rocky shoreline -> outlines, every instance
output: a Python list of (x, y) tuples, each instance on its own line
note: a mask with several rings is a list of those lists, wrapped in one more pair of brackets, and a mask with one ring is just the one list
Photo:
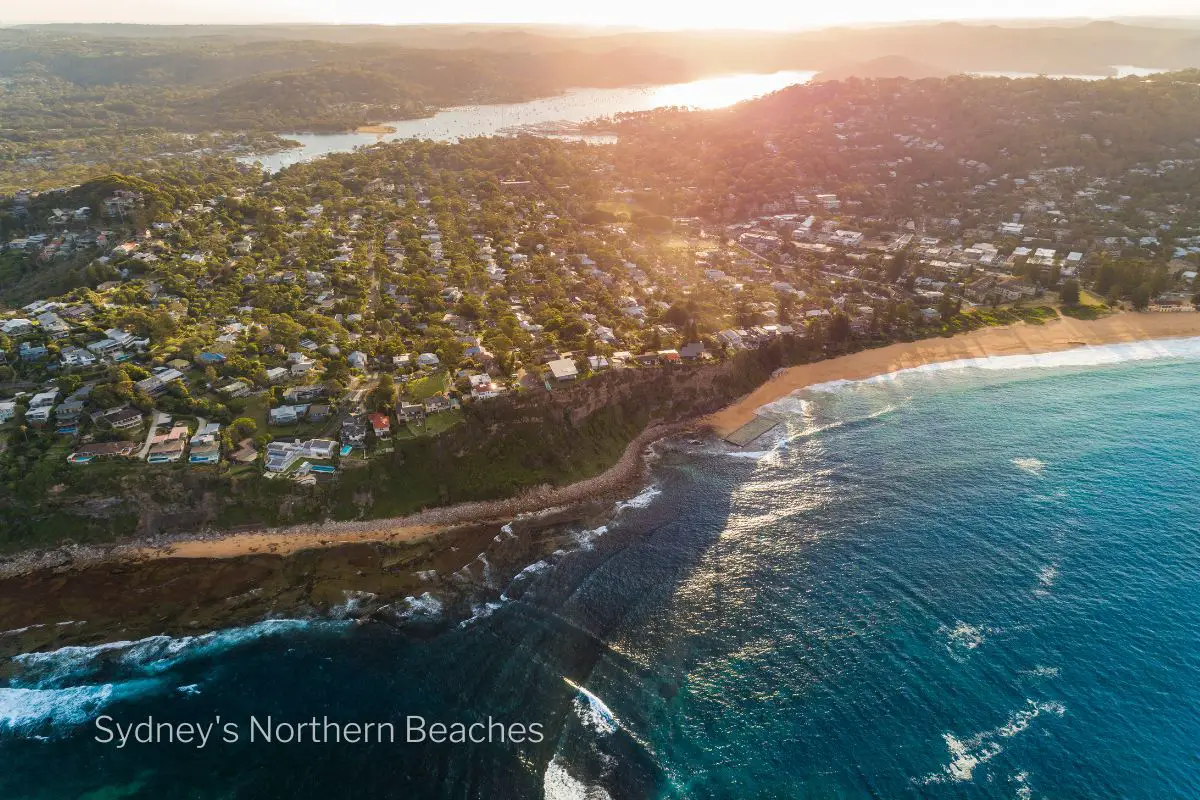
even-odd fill
[(57, 573), (86, 569), (117, 562), (136, 563), (166, 558), (226, 558), (257, 554), (285, 555), (303, 550), (369, 542), (410, 543), (466, 526), (508, 521), (521, 515), (547, 513), (615, 496), (636, 486), (645, 474), (645, 450), (659, 440), (695, 427), (694, 421), (667, 425), (652, 425), (629, 443), (618, 462), (599, 475), (561, 487), (539, 486), (504, 500), (470, 502), (428, 509), (400, 518), (311, 523), (280, 528), (238, 532), (206, 530), (98, 546), (68, 544), (49, 550), (24, 552), (0, 558), (0, 581), (49, 569)]
[[(695, 427), (689, 424), (652, 426), (631, 442), (617, 463), (598, 476), (559, 488), (542, 488), (504, 500), (431, 509), (405, 518), (313, 525), (244, 534), (211, 533), (122, 544), (107, 548), (70, 547), (16, 557), (4, 563), (8, 574), (0, 579), (0, 656), (159, 635), (194, 635), (271, 618), (334, 618), (389, 625), (416, 636), (434, 634), (503, 600), (502, 594), (519, 573), (545, 560), (584, 547), (578, 537), (610, 522), (616, 503), (642, 490), (648, 471), (647, 452), (657, 441)], [(225, 548), (225, 555), (189, 556), (196, 547)], [(269, 537), (282, 537), (296, 545), (291, 551), (270, 547)], [(253, 550), (229, 551), (229, 541), (245, 542), (258, 541)]]

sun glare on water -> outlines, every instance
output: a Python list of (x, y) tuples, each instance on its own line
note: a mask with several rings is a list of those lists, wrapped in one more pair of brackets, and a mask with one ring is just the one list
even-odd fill
[(668, 85), (654, 88), (651, 93), (654, 107), (677, 106), (701, 109), (723, 108), (744, 100), (764, 95), (807, 80), (815, 73), (778, 72), (773, 74), (748, 74), (730, 75), (694, 81), (689, 83)]

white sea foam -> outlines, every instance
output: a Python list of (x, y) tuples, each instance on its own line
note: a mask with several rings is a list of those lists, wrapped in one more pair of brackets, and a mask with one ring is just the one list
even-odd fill
[(530, 577), (539, 574), (552, 566), (550, 562), (545, 560), (540, 560), (527, 566), (514, 576), (513, 581), (527, 577)]
[(594, 529), (580, 531), (574, 538), (580, 549), (585, 551), (591, 550), (594, 545), (594, 541), (608, 532), (608, 526), (600, 526)]
[(1029, 670), (1025, 670), (1024, 674), (1032, 677), (1043, 678), (1057, 678), (1060, 674), (1060, 670), (1058, 667), (1038, 665)]
[(491, 601), (482, 603), (478, 603), (472, 606), (472, 615), (458, 624), (460, 628), (464, 628), (490, 616), (505, 605), (508, 599), (503, 599), (499, 602)]
[(1015, 796), (1017, 800), (1030, 800), (1033, 796), (1033, 791), (1028, 782), (1028, 772), (1021, 771), (1012, 777), (1012, 782), (1017, 786)]
[(1059, 574), (1057, 563), (1048, 565), (1040, 570), (1038, 578), (1038, 586), (1033, 592), (1035, 596), (1048, 596)]
[(611, 800), (611, 795), (601, 787), (590, 787), (570, 775), (560, 757), (557, 753), (551, 760), (547, 767), (543, 780), (543, 795), (545, 800)]
[(961, 739), (950, 733), (944, 733), (943, 737), (950, 755), (950, 760), (940, 771), (926, 776), (917, 782), (922, 784), (971, 781), (977, 768), (991, 760), (1003, 751), (1002, 741), (1016, 736), (1028, 729), (1036, 718), (1045, 713), (1060, 717), (1065, 713), (1065, 706), (1056, 702), (1039, 702), (1027, 699), (1025, 706), (1011, 714), (1003, 725), (995, 729), (984, 731)]
[(947, 637), (947, 650), (953, 655), (958, 650), (974, 650), (986, 641), (984, 634), (986, 629), (958, 620), (952, 628), (940, 627), (939, 631)]
[(21, 654), (12, 659), (18, 670), (12, 681), (14, 686), (48, 689), (61, 688), (85, 680), (107, 664), (142, 676), (160, 674), (181, 663), (224, 651), (253, 640), (294, 632), (317, 626), (336, 626), (340, 623), (292, 619), (278, 619), (259, 622), (249, 626), (178, 638), (160, 635), (133, 641), (119, 641), (90, 646), (68, 646), (53, 651)]
[(1037, 368), (1086, 367), (1166, 358), (1189, 359), (1200, 358), (1200, 336), (1187, 338), (1163, 339), (1101, 345), (1087, 345), (1063, 351), (1037, 354), (994, 356), (953, 360), (904, 369), (859, 380), (836, 380), (805, 387), (806, 392), (835, 392), (856, 385), (890, 383), (909, 376), (974, 369), (989, 371), (1013, 370)]
[(1030, 457), (1012, 458), (1012, 464), (1022, 471), (1027, 473), (1036, 477), (1041, 477), (1046, 466), (1046, 463), (1037, 458)]
[(190, 684), (176, 687), (176, 691), (187, 696), (193, 696), (201, 694), (199, 684)]
[(418, 596), (409, 596), (404, 599), (408, 609), (402, 615), (407, 618), (436, 618), (441, 614), (443, 607), (442, 602), (429, 592), (425, 592)]
[(655, 485), (651, 485), (646, 488), (636, 496), (625, 500), (619, 501), (615, 504), (614, 511), (617, 513), (630, 508), (641, 509), (648, 507), (663, 491)]
[(40, 737), (83, 725), (95, 717), (98, 711), (112, 702), (148, 694), (160, 690), (163, 686), (158, 680), (144, 679), (132, 681), (51, 689), (29, 688), (0, 688), (0, 734), (7, 734)]
[(601, 735), (608, 735), (613, 733), (618, 729), (619, 725), (614, 714), (600, 698), (582, 686), (574, 685), (578, 693), (574, 701), (574, 705), (577, 716), (586, 727)]
[(344, 602), (330, 608), (330, 616), (336, 619), (343, 619), (355, 616), (360, 612), (365, 604), (377, 598), (375, 593), (357, 590), (343, 590)]
[(494, 576), (492, 566), (486, 556), (486, 552), (480, 552), (476, 560), (480, 561), (483, 580), (485, 586), (494, 588)]

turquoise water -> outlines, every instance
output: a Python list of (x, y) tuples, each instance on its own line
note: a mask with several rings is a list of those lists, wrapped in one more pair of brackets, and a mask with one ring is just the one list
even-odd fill
[[(661, 450), (651, 490), (619, 508), (603, 530), (579, 531), (578, 546), (526, 571), (474, 619), (430, 638), (337, 622), (279, 622), (187, 640), (161, 640), (27, 657), (0, 699), (0, 797), (23, 797), (244, 797), (855, 798), (860, 797), (1153, 798), (1200, 797), (1200, 347), (1189, 341), (987, 363), (985, 369), (938, 368), (809, 394), (776, 404), (787, 424), (749, 454), (709, 441), (672, 443)], [(536, 745), (231, 745), (199, 750), (157, 744), (120, 750), (91, 741), (90, 720), (101, 712), (127, 720), (262, 716), (375, 720), (415, 714), (450, 721), (491, 717), (541, 723), (546, 741)], [(437, 615), (436, 604), (424, 599), (410, 613)]]

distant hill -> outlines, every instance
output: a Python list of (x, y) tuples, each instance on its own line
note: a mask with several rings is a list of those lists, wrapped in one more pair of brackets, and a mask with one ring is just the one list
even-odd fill
[(949, 70), (902, 56), (890, 55), (869, 60), (851, 63), (820, 72), (813, 81), (831, 81), (852, 78), (905, 78), (914, 79), (947, 77), (953, 73)]

